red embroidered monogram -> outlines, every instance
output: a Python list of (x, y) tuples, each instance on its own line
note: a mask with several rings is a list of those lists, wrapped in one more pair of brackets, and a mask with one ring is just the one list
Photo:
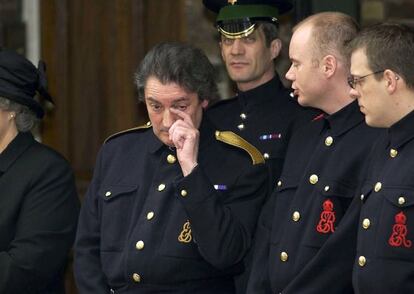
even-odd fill
[(392, 233), (390, 237), (388, 242), (391, 246), (395, 247), (399, 247), (403, 246), (409, 249), (412, 245), (412, 241), (406, 239), (408, 231), (406, 224), (407, 219), (404, 213), (402, 211), (396, 215), (395, 218), (395, 223), (393, 226)]
[(317, 231), (324, 234), (332, 232), (335, 230), (334, 225), (336, 219), (334, 210), (333, 212), (334, 206), (331, 200), (328, 199), (324, 201), (323, 206), (323, 210), (320, 216), (320, 219), (317, 226)]

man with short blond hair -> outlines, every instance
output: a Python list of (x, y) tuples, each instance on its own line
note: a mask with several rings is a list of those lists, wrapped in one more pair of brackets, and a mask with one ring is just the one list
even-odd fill
[[(282, 173), (275, 190), (263, 211), (256, 234), (256, 247), (254, 252), (253, 265), (248, 286), (248, 293), (318, 294), (323, 293), (335, 294), (352, 293), (351, 272), (355, 250), (353, 246), (355, 237), (343, 228), (352, 227), (355, 218), (347, 213), (360, 182), (366, 156), (378, 132), (367, 127), (356, 103), (349, 95), (349, 86), (346, 81), (349, 74), (349, 57), (345, 45), (357, 34), (358, 26), (350, 16), (335, 12), (327, 12), (314, 15), (304, 20), (296, 26), (290, 43), (289, 54), (292, 64), (286, 76), (292, 83), (292, 87), (300, 105), (316, 107), (325, 113), (301, 130), (294, 134), (289, 144)], [(355, 214), (355, 210), (351, 208), (350, 213)]]

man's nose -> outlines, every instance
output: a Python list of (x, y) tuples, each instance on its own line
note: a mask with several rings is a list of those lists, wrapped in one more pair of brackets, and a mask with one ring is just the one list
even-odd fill
[(166, 109), (163, 114), (163, 127), (166, 128), (170, 128), (172, 125), (176, 120), (176, 115), (172, 113), (169, 109)]
[(244, 50), (244, 48), (243, 43), (241, 39), (235, 39), (232, 45), (231, 46), (231, 53), (234, 55), (238, 55), (243, 54)]
[(293, 71), (293, 65), (291, 65), (289, 69), (286, 73), (285, 75), (286, 79), (287, 79), (291, 81), (293, 81), (295, 78)]
[(349, 94), (351, 98), (356, 99), (358, 99), (360, 96), (359, 92), (355, 89), (351, 88), (350, 89)]

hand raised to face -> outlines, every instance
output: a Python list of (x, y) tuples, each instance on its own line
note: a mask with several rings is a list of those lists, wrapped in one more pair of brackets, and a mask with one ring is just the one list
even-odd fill
[(176, 148), (177, 152), (177, 157), (182, 170), (184, 176), (187, 176), (194, 168), (197, 164), (198, 151), (199, 145), (199, 130), (195, 127), (191, 118), (188, 114), (184, 112), (177, 109), (171, 109), (171, 111), (179, 117), (172, 125), (169, 130), (169, 138), (173, 143)]

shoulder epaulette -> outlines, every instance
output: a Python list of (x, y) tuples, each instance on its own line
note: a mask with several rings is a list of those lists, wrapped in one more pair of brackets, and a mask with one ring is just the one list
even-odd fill
[(246, 151), (250, 156), (254, 165), (264, 163), (265, 161), (263, 156), (257, 148), (238, 135), (230, 131), (216, 131), (215, 134), (216, 139), (225, 143), (242, 149)]
[(132, 132), (139, 130), (147, 129), (151, 127), (153, 127), (152, 126), (151, 122), (147, 122), (146, 124), (136, 127), (121, 131), (111, 135), (106, 139), (105, 139), (104, 143), (108, 142), (110, 140), (123, 134), (129, 133)]

